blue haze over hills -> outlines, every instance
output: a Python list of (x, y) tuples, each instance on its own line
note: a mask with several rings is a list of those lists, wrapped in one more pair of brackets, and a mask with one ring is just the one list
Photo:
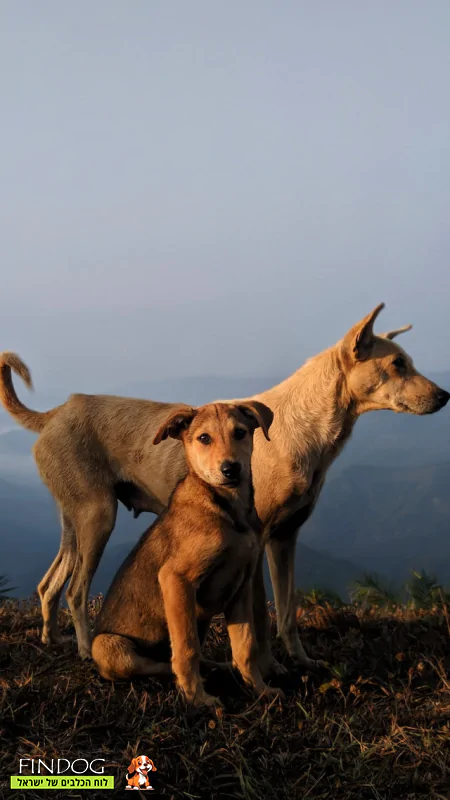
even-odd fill
[[(344, 595), (349, 584), (364, 570), (377, 571), (396, 583), (404, 580), (411, 568), (423, 568), (435, 573), (442, 582), (450, 584), (450, 413), (446, 409), (426, 418), (376, 411), (361, 418), (348, 445), (331, 469), (315, 513), (303, 529), (299, 542), (296, 570), (297, 584), (303, 588), (319, 587), (334, 589)], [(59, 526), (54, 502), (40, 481), (30, 452), (35, 436), (17, 427), (6, 413), (0, 413), (0, 474), (0, 573), (6, 573), (18, 588), (16, 595), (25, 596), (31, 593), (59, 548)], [(126, 387), (114, 387), (111, 393), (198, 404), (216, 399), (251, 395), (276, 383), (278, 379), (209, 377), (142, 382)], [(93, 591), (104, 591), (117, 567), (138, 537), (152, 521), (152, 515), (143, 515), (136, 521), (121, 507), (116, 528), (106, 550), (93, 586)], [(62, 393), (28, 399), (23, 391), (20, 395), (34, 407), (46, 408), (64, 400)], [(450, 387), (450, 372), (430, 376), (443, 386)]]

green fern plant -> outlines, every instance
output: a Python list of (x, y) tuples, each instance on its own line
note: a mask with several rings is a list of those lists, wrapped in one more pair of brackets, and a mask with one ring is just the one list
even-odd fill
[(423, 570), (419, 571), (412, 571), (412, 575), (411, 580), (405, 585), (410, 598), (410, 605), (416, 609), (430, 609), (442, 600), (443, 592), (442, 587), (437, 581), (435, 576), (429, 575)]
[(17, 588), (17, 587), (10, 586), (8, 578), (4, 575), (0, 575), (0, 603), (10, 599), (10, 592)]
[(297, 600), (299, 605), (306, 607), (328, 604), (334, 608), (341, 608), (344, 606), (344, 602), (336, 591), (317, 588), (313, 588), (307, 591), (297, 590)]
[(366, 607), (374, 606), (380, 608), (390, 608), (397, 605), (399, 601), (395, 592), (382, 584), (377, 576), (371, 573), (365, 573), (362, 578), (355, 581), (351, 593), (352, 601), (356, 604)]

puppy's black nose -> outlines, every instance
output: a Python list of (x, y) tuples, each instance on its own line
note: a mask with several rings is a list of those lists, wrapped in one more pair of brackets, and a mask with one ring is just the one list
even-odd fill
[(239, 478), (241, 470), (241, 466), (239, 462), (234, 462), (227, 460), (222, 463), (221, 467), (221, 471), (225, 478), (229, 480), (236, 480)]
[(437, 399), (441, 408), (442, 408), (446, 405), (450, 398), (450, 393), (445, 390), (441, 389), (440, 389), (437, 394)]

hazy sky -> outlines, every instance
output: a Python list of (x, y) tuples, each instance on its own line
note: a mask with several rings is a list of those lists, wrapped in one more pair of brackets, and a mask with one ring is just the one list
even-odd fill
[(1, 146), (0, 151), (0, 348), (17, 350), (33, 370), (37, 390), (60, 385), (72, 390), (125, 385), (140, 378), (203, 374), (268, 375), (290, 373), (308, 356), (337, 340), (349, 326), (382, 300), (388, 304), (379, 325), (383, 328), (414, 322), (414, 331), (403, 341), (421, 369), (450, 368), (449, 301), (450, 267), (450, 3), (446, 0), (349, 1), (187, 0), (96, 0), (20, 2), (4, 0), (0, 13)]

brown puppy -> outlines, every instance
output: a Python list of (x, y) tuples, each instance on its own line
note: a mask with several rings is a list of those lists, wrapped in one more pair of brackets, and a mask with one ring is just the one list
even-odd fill
[[(280, 384), (254, 397), (276, 412), (269, 443), (260, 432), (256, 431), (252, 463), (256, 510), (261, 521), (275, 597), (278, 629), (290, 656), (309, 668), (315, 665), (303, 649), (298, 635), (295, 613), (295, 549), (298, 530), (311, 515), (324, 483), (327, 470), (341, 451), (361, 414), (380, 408), (413, 414), (432, 414), (445, 406), (450, 394), (417, 372), (410, 357), (393, 339), (411, 326), (376, 335), (373, 324), (384, 305), (380, 305), (355, 325), (335, 345), (320, 353)], [(30, 371), (15, 353), (0, 354), (0, 401), (20, 425), (41, 434), (33, 449), (39, 473), (61, 509), (62, 535), (59, 552), (39, 586), (44, 621), (42, 641), (59, 642), (57, 615), (59, 597), (68, 578), (67, 600), (74, 619), (80, 656), (90, 656), (90, 633), (87, 603), (90, 584), (115, 523), (118, 499), (137, 514), (144, 510), (160, 514), (167, 506), (172, 490), (187, 471), (183, 448), (178, 441), (169, 440), (159, 447), (152, 446), (154, 435), (165, 418), (180, 405), (109, 396), (72, 395), (65, 404), (44, 413), (27, 409), (17, 397), (10, 374), (13, 369), (31, 387)], [(256, 623), (262, 673), (281, 668), (271, 656), (261, 558), (255, 578)]]
[(173, 413), (161, 426), (154, 439), (155, 446), (169, 437), (182, 440), (189, 473), (177, 486), (170, 500), (168, 509), (146, 532), (120, 568), (108, 592), (96, 623), (91, 655), (100, 673), (106, 679), (128, 679), (136, 675), (154, 675), (171, 672), (170, 660), (179, 685), (189, 702), (198, 705), (214, 705), (217, 699), (205, 693), (199, 670), (202, 643), (213, 615), (224, 612), (232, 647), (233, 660), (245, 681), (259, 693), (266, 689), (257, 662), (257, 647), (253, 619), (252, 579), (262, 545), (261, 538), (254, 529), (260, 524), (254, 509), (251, 462), (254, 429), (261, 427), (266, 438), (274, 414), (262, 403), (242, 403), (238, 405), (212, 404), (196, 409), (186, 408)]

